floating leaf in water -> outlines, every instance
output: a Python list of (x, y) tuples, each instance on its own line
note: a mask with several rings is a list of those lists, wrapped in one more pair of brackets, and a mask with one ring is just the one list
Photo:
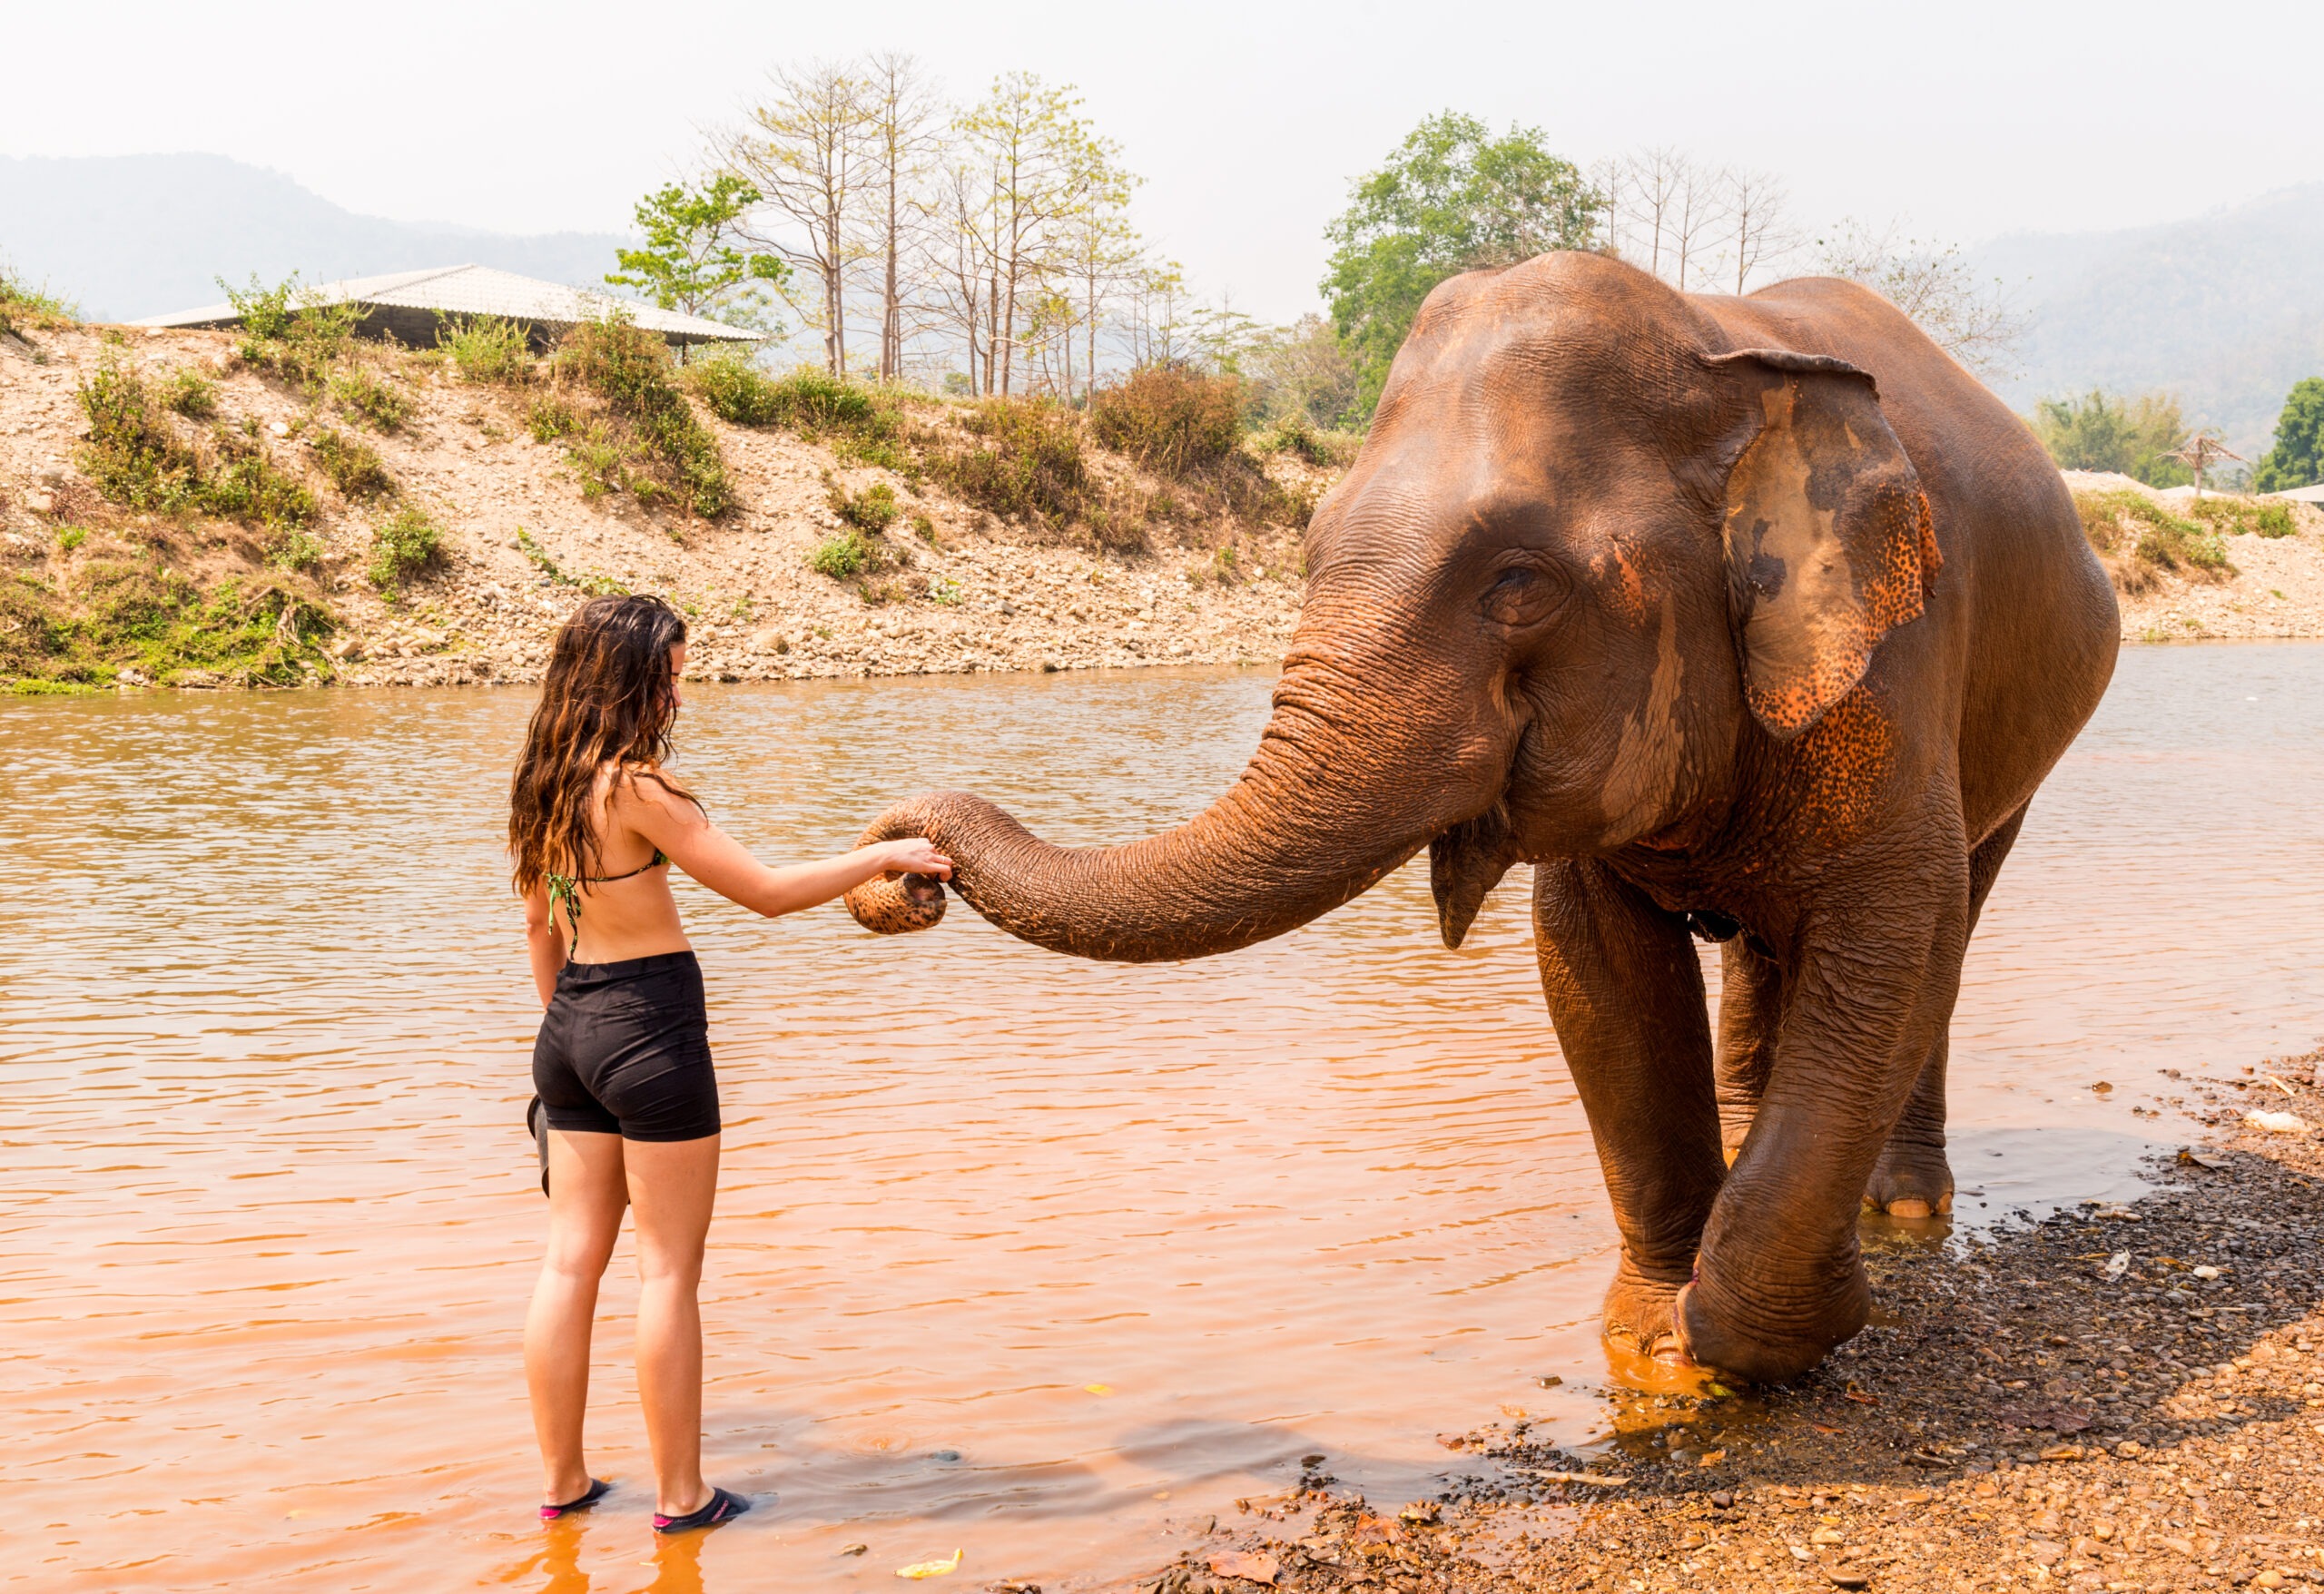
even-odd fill
[(949, 1575), (957, 1569), (962, 1559), (962, 1551), (957, 1548), (950, 1559), (919, 1562), (899, 1569), (896, 1574), (899, 1578), (917, 1580), (935, 1577)]
[(1112, 1386), (1100, 1382), (1091, 1382), (1081, 1386), (1085, 1392), (1100, 1396), (1108, 1396), (1115, 1392)]

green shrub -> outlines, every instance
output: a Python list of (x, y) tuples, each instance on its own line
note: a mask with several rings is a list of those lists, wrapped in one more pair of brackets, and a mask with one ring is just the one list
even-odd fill
[(731, 424), (750, 427), (778, 425), (784, 418), (775, 382), (754, 367), (747, 358), (724, 354), (687, 368), (687, 383), (715, 416)]
[(317, 507), (313, 495), (301, 480), (279, 467), (267, 446), (247, 433), (238, 434), (221, 429), (215, 435), (218, 458), (201, 493), (199, 507), (211, 513), (280, 529), (306, 526), (316, 517)]
[(268, 564), (296, 571), (309, 571), (320, 563), (325, 550), (320, 541), (310, 533), (302, 530), (292, 530), (278, 534), (271, 542), (267, 549)]
[(542, 397), (533, 400), (527, 409), (526, 424), (530, 436), (537, 442), (546, 444), (569, 435), (579, 428), (579, 418), (570, 405), (554, 397)]
[(58, 546), (62, 551), (70, 552), (77, 548), (85, 541), (88, 532), (86, 527), (75, 526), (63, 528), (58, 533)]
[(320, 305), (300, 289), (296, 275), (269, 289), (253, 273), (248, 290), (238, 290), (218, 279), (241, 321), (243, 334), (236, 350), (247, 363), (281, 378), (309, 395), (322, 391), (334, 368), (350, 352), (356, 329), (366, 312), (357, 304)]
[(383, 432), (396, 431), (409, 418), (413, 403), (404, 389), (369, 366), (359, 366), (333, 377), (330, 392), (342, 412)]
[(405, 580), (439, 560), (441, 550), (441, 533), (430, 518), (416, 508), (407, 507), (378, 525), (371, 536), (371, 556), (367, 574), (373, 585), (384, 591), (400, 587)]
[(343, 497), (350, 498), (379, 497), (393, 493), (394, 484), (378, 453), (364, 442), (323, 427), (315, 432), (311, 444), (319, 464)]
[(1209, 376), (1170, 366), (1149, 366), (1097, 389), (1088, 405), (1090, 428), (1097, 441), (1162, 476), (1175, 477), (1215, 467), (1238, 450), (1242, 436), (1243, 389), (1238, 379), (1226, 376)]
[(900, 517), (901, 510), (892, 487), (881, 482), (858, 494), (849, 494), (842, 485), (832, 484), (828, 497), (833, 509), (846, 523), (867, 533), (876, 534), (883, 532)]
[(2222, 535), (2254, 535), (2270, 538), (2293, 536), (2296, 528), (2289, 506), (2280, 502), (2264, 502), (2243, 497), (2211, 495), (2191, 502), (2188, 514)]
[(134, 509), (171, 514), (199, 507), (204, 484), (203, 464), (196, 448), (179, 435), (142, 379), (109, 353), (77, 391), (90, 429), (79, 462), (99, 494), (109, 501)]
[(2076, 493), (2073, 497), (2088, 539), (2102, 553), (2126, 553), (2132, 560), (2152, 569), (2191, 572), (2200, 576), (2217, 578), (2235, 574), (2220, 536), (2195, 521), (2176, 516), (2143, 493), (2122, 489), (2109, 492)]
[(931, 434), (922, 442), (930, 471), (960, 497), (1000, 515), (1063, 524), (1078, 517), (1088, 507), (1092, 487), (1078, 419), (1070, 410), (1047, 398), (994, 398), (982, 401), (962, 419), (970, 438), (963, 447)]
[(438, 346), (467, 382), (491, 385), (520, 385), (532, 379), (534, 358), (527, 329), (519, 323), (497, 316), (446, 317), (438, 330)]
[(878, 549), (852, 524), (820, 544), (808, 556), (808, 566), (817, 573), (834, 579), (847, 579), (862, 574), (873, 567), (878, 560)]
[(712, 519), (728, 511), (735, 502), (715, 438), (698, 419), (674, 378), (674, 369), (665, 339), (618, 316), (577, 325), (560, 346), (556, 362), (559, 375), (598, 396), (629, 435), (613, 439), (645, 468), (621, 467), (622, 484), (641, 498), (672, 496), (692, 514)]
[(165, 408), (190, 418), (202, 419), (214, 416), (217, 409), (217, 385), (194, 370), (182, 369), (172, 373), (162, 388), (160, 399)]

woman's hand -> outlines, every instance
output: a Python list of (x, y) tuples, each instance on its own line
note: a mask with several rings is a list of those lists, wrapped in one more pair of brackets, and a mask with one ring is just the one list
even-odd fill
[(899, 839), (878, 844), (883, 871), (922, 875), (943, 881), (950, 880), (953, 871), (953, 861), (925, 838), (911, 837)]

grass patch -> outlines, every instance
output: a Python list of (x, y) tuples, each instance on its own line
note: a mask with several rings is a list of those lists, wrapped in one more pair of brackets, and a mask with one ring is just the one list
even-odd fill
[(89, 426), (88, 440), (80, 452), (81, 467), (103, 498), (129, 508), (162, 513), (179, 513), (199, 508), (205, 485), (204, 462), (195, 446), (179, 434), (149, 389), (135, 372), (108, 356), (79, 388), (78, 396)]
[(342, 496), (350, 499), (381, 497), (394, 493), (394, 484), (378, 453), (364, 442), (328, 428), (320, 428), (310, 440), (318, 463)]
[(2146, 591), (2160, 572), (2173, 572), (2192, 579), (2222, 580), (2237, 573), (2218, 534), (2197, 521), (2179, 517), (2145, 494), (2128, 489), (2073, 495), (2086, 536), (2095, 550), (2110, 558), (2114, 580), (2126, 593)]
[(401, 387), (369, 366), (358, 366), (336, 374), (329, 383), (331, 398), (344, 414), (383, 433), (396, 431), (409, 419), (414, 407), (411, 398)]
[(530, 381), (534, 371), (534, 356), (526, 327), (505, 318), (479, 315), (445, 319), (438, 331), (438, 347), (467, 382), (486, 385), (516, 386)]
[(218, 280), (242, 322), (242, 335), (235, 349), (244, 362), (280, 378), (310, 397), (322, 392), (337, 365), (350, 354), (363, 310), (356, 304), (321, 305), (300, 287), (296, 275), (269, 288), (253, 274), (247, 290), (237, 290)]
[(208, 419), (217, 415), (217, 384), (193, 370), (182, 369), (173, 372), (160, 388), (159, 399), (164, 408), (191, 419)]
[(866, 574), (881, 563), (881, 550), (852, 524), (817, 546), (808, 556), (807, 564), (816, 573), (836, 580), (845, 580)]
[(441, 557), (441, 531), (428, 516), (416, 508), (406, 507), (376, 526), (371, 537), (371, 556), (366, 574), (374, 586), (383, 591), (399, 590), (405, 581), (438, 563)]
[(1263, 453), (1287, 454), (1319, 468), (1343, 468), (1352, 462), (1362, 443), (1360, 435), (1341, 431), (1327, 431), (1315, 428), (1304, 412), (1295, 411), (1268, 431), (1254, 438), (1255, 446)]
[(519, 550), (548, 579), (556, 585), (574, 588), (593, 595), (627, 595), (630, 589), (619, 583), (602, 576), (574, 576), (563, 572), (549, 554), (521, 526), (517, 535)]
[(196, 506), (209, 513), (280, 530), (300, 528), (311, 524), (318, 512), (313, 494), (300, 478), (281, 469), (261, 438), (254, 420), (247, 420), (240, 432), (219, 428), (212, 434), (214, 457)]
[(2290, 507), (2280, 502), (2265, 502), (2247, 497), (2213, 495), (2191, 501), (2188, 515), (2221, 535), (2255, 535), (2264, 538), (2278, 538), (2294, 536), (2297, 529)]
[(77, 324), (77, 305), (47, 291), (45, 284), (36, 288), (4, 263), (0, 263), (0, 335), (13, 335), (22, 339), (28, 330), (56, 330)]
[(587, 458), (576, 460), (602, 490), (618, 487), (646, 502), (668, 497), (694, 515), (712, 519), (732, 509), (734, 500), (716, 438), (697, 418), (677, 382), (667, 346), (662, 339), (617, 316), (576, 326), (557, 350), (556, 365), (559, 379), (595, 395), (603, 404), (607, 423), (601, 437), (587, 438)]
[(829, 501), (835, 513), (848, 525), (868, 534), (878, 535), (895, 523), (901, 513), (894, 490), (885, 483), (875, 484), (860, 493), (850, 494), (842, 484), (832, 483), (829, 490)]
[(0, 675), (17, 693), (109, 685), (127, 669), (162, 684), (203, 677), (226, 684), (294, 684), (330, 669), (320, 645), (337, 626), (330, 610), (287, 576), (272, 573), (252, 580), (228, 578), (202, 587), (157, 564), (124, 559), (92, 559), (74, 572), (68, 584), (50, 586), (18, 576), (0, 585)]
[(534, 399), (527, 408), (526, 428), (537, 443), (547, 444), (572, 434), (580, 428), (580, 418), (570, 405), (555, 397), (541, 397)]

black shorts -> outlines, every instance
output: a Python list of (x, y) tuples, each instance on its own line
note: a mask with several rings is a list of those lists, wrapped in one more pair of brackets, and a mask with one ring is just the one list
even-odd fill
[(707, 1039), (704, 982), (694, 953), (684, 951), (602, 964), (566, 963), (533, 1049), (533, 1080), (550, 1127), (565, 1131), (615, 1134), (638, 1141), (675, 1142), (718, 1134), (721, 1125), (714, 1068)]

